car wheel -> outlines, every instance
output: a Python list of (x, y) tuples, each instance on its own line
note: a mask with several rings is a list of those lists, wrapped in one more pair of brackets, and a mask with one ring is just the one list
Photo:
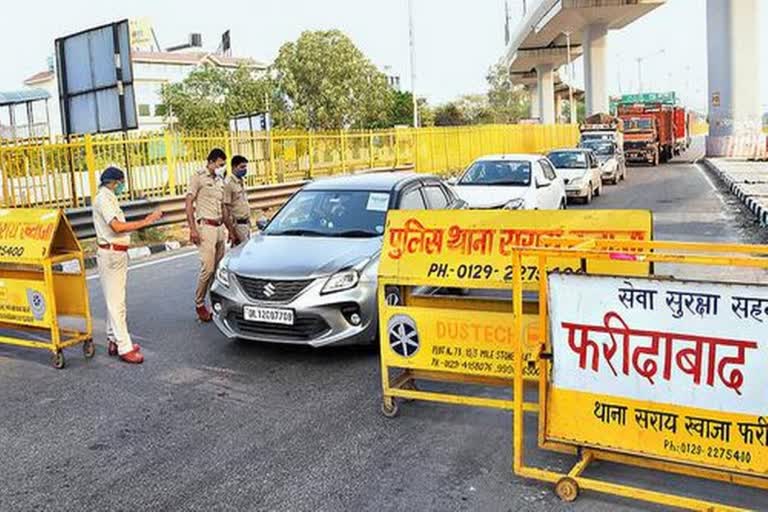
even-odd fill
[(593, 194), (592, 187), (590, 186), (588, 190), (587, 195), (584, 200), (584, 204), (589, 204), (592, 202)]
[(561, 201), (559, 210), (566, 210), (567, 208), (567, 202), (566, 198), (563, 198)]
[(602, 193), (601, 184), (597, 184), (599, 185), (593, 190), (595, 190), (594, 195), (595, 197), (599, 197), (601, 194)]

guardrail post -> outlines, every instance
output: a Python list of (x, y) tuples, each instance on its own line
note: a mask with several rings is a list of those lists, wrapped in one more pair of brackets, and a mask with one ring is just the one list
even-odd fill
[(270, 174), (268, 182), (273, 185), (276, 181), (275, 160), (273, 144), (274, 140), (270, 130), (268, 139), (269, 153)]
[(396, 128), (392, 135), (392, 143), (394, 147), (395, 159), (394, 166), (396, 169), (399, 165), (400, 157), (399, 142), (397, 130)]
[(340, 130), (341, 144), (341, 157), (342, 173), (346, 173), (347, 169), (346, 160), (346, 139), (344, 129)]
[(308, 136), (308, 148), (309, 162), (308, 179), (312, 179), (314, 171), (314, 163), (313, 159), (314, 147), (313, 131), (310, 129)]
[(374, 141), (373, 130), (369, 130), (369, 169), (373, 169), (374, 165), (374, 156), (373, 152), (374, 148)]
[(174, 148), (174, 138), (171, 137), (170, 133), (167, 129), (164, 133), (164, 141), (166, 158), (168, 177), (167, 183), (168, 185), (170, 195), (177, 195), (176, 184), (176, 166)]
[(96, 160), (93, 145), (92, 135), (87, 133), (84, 137), (87, 170), (91, 204), (92, 204), (96, 197), (98, 190), (96, 175)]

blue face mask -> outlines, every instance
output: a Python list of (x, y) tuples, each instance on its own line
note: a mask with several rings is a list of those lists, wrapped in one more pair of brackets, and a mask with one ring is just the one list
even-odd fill
[(123, 182), (119, 182), (116, 186), (114, 190), (114, 193), (119, 196), (123, 194), (125, 190), (125, 183)]
[(245, 177), (247, 173), (247, 169), (243, 169), (239, 170), (234, 170), (233, 173), (237, 178), (241, 179)]

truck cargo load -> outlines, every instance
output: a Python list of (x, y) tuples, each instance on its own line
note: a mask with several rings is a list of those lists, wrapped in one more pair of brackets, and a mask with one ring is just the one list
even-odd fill
[(673, 158), (675, 153), (674, 106), (663, 104), (649, 104), (619, 105), (617, 109), (619, 117), (623, 120), (625, 129), (624, 146), (627, 161), (644, 161), (656, 166), (660, 162), (665, 162)]

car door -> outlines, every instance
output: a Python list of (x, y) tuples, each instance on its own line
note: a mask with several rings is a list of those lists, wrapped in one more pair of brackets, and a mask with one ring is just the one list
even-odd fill
[(601, 170), (599, 161), (594, 153), (589, 153), (588, 157), (590, 164), (590, 174), (592, 181), (593, 187), (597, 184), (601, 184)]
[[(542, 159), (538, 162), (541, 169), (539, 176), (544, 181), (537, 183), (537, 192), (539, 207), (541, 209), (559, 209), (564, 186), (562, 180), (558, 178), (551, 163), (547, 159)], [(540, 188), (541, 184), (547, 184)]]
[(408, 186), (401, 191), (397, 207), (397, 209), (404, 210), (422, 210), (426, 209), (426, 204), (423, 197), (420, 183), (416, 183)]

